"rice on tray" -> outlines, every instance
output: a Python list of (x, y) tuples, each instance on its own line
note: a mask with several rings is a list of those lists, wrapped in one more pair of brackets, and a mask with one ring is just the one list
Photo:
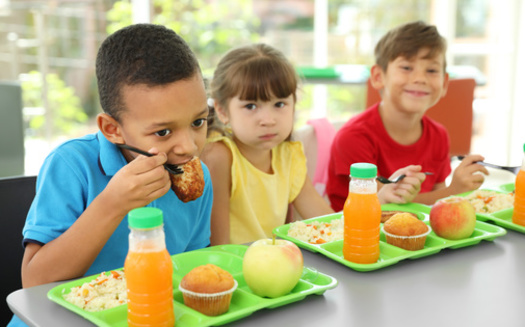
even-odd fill
[(335, 219), (327, 223), (315, 221), (307, 223), (300, 221), (292, 223), (286, 235), (311, 244), (321, 244), (332, 241), (343, 239), (344, 223), (342, 219)]
[(491, 213), (513, 207), (514, 203), (514, 193), (499, 193), (494, 191), (482, 190), (476, 190), (465, 197), (474, 207), (476, 213)]
[(63, 296), (65, 300), (87, 311), (94, 312), (112, 308), (126, 303), (127, 301), (126, 283), (125, 279), (124, 272), (120, 271), (111, 271), (109, 275), (106, 275), (103, 271), (96, 279), (78, 286), (71, 288), (71, 292)]

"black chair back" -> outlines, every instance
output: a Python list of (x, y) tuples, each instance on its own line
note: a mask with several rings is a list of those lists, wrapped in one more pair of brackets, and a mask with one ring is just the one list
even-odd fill
[(6, 298), (8, 294), (22, 287), (21, 278), (21, 266), (24, 250), (22, 246), (22, 231), (29, 208), (35, 195), (36, 176), (23, 176), (17, 177), (0, 178), (0, 216), (2, 237), (0, 238), (2, 251), (2, 267), (0, 270), (0, 290), (4, 305), (0, 305), (0, 326), (6, 326), (13, 315), (7, 305)]

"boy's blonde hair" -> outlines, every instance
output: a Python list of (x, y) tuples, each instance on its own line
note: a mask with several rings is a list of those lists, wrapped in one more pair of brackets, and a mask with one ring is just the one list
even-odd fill
[[(432, 58), (441, 54), (445, 55), (447, 46), (445, 38), (440, 35), (435, 26), (427, 24), (421, 21), (416, 21), (399, 26), (391, 30), (384, 35), (377, 44), (374, 51), (376, 63), (382, 70), (386, 72), (388, 64), (400, 56), (410, 59), (417, 55), (419, 49), (428, 48), (430, 51), (425, 58)], [(444, 71), (446, 68), (446, 60), (444, 60)]]

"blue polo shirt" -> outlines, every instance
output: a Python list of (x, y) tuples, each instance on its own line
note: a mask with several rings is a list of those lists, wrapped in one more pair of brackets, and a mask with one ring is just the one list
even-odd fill
[[(23, 231), (24, 244), (31, 242), (43, 245), (55, 239), (67, 230), (76, 220), (93, 200), (106, 186), (110, 180), (127, 162), (118, 148), (106, 139), (102, 133), (100, 132), (65, 142), (50, 153), (43, 164), (37, 179), (36, 194), (28, 214)], [(159, 208), (163, 211), (166, 245), (170, 255), (205, 247), (210, 244), (210, 220), (213, 197), (212, 184), (208, 168), (203, 163), (205, 186), (203, 195), (196, 200), (186, 203), (181, 202), (172, 190), (152, 202), (147, 206)], [(128, 241), (129, 229), (126, 215), (86, 273), (86, 276), (123, 267), (128, 250)], [(18, 317), (14, 316), (8, 327), (26, 326)]]
[[(68, 141), (56, 148), (46, 159), (38, 176), (37, 182), (36, 196), (29, 211), (23, 232), (24, 244), (30, 242), (45, 244), (55, 239), (67, 230), (107, 185), (110, 180), (127, 162), (119, 149), (105, 138), (103, 133), (99, 132)], [(213, 197), (211, 180), (208, 168), (203, 164), (205, 187), (203, 195), (194, 201), (184, 203), (171, 191), (147, 205), (163, 210), (167, 249), (171, 255), (208, 246), (210, 242), (210, 219)], [(123, 267), (128, 250), (128, 241), (129, 229), (126, 215), (86, 273), (88, 275)]]

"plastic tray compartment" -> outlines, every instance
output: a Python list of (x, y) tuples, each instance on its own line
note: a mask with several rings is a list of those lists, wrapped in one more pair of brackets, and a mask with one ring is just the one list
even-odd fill
[[(247, 285), (242, 274), (242, 261), (247, 245), (221, 245), (183, 253), (172, 256), (173, 267), (174, 309), (177, 327), (191, 326), (199, 326), (222, 325), (245, 317), (260, 309), (267, 308), (274, 308), (304, 299), (308, 294), (322, 294), (327, 290), (337, 286), (337, 279), (307, 267), (304, 268), (302, 277), (291, 293), (274, 299), (260, 297), (254, 294)], [(178, 289), (178, 285), (185, 274), (195, 267), (208, 263), (212, 263), (230, 272), (239, 284), (233, 295), (229, 311), (219, 316), (206, 316), (184, 305), (182, 294)], [(48, 291), (49, 299), (70, 310), (99, 326), (127, 327), (127, 304), (98, 312), (89, 312), (77, 307), (63, 299), (63, 294), (68, 293), (72, 287), (79, 286), (94, 279), (99, 275), (95, 275), (64, 283)]]
[[(489, 222), (508, 229), (523, 233), (525, 233), (525, 226), (519, 225), (512, 222), (513, 208), (509, 208), (491, 213), (477, 213), (476, 215), (478, 220), (483, 221)], [(498, 193), (509, 193), (514, 191), (514, 183), (500, 185), (499, 190), (485, 189), (480, 189), (483, 190), (492, 191)], [(470, 192), (466, 192), (458, 195), (463, 197), (469, 195), (474, 191)]]
[[(317, 252), (354, 270), (364, 272), (380, 269), (397, 263), (402, 260), (409, 259), (415, 259), (435, 254), (446, 248), (454, 249), (477, 244), (482, 240), (491, 241), (498, 237), (506, 234), (506, 230), (500, 227), (477, 221), (473, 234), (468, 238), (460, 240), (447, 240), (436, 235), (433, 231), (428, 235), (423, 249), (415, 251), (410, 251), (388, 244), (382, 230), (380, 234), (380, 256), (377, 262), (372, 264), (360, 264), (351, 262), (344, 259), (342, 251), (343, 245), (343, 240), (338, 240), (318, 245), (305, 242), (294, 238), (287, 235), (291, 224), (285, 225), (275, 228), (274, 232), (278, 237), (289, 240), (301, 247), (313, 252)], [(431, 208), (425, 205), (414, 203), (400, 205), (398, 204), (390, 204), (382, 205), (382, 210), (398, 210), (416, 213), (428, 226), (429, 224), (428, 214)], [(304, 220), (304, 222), (314, 221), (327, 222), (341, 218), (342, 213), (336, 213), (330, 215)]]

